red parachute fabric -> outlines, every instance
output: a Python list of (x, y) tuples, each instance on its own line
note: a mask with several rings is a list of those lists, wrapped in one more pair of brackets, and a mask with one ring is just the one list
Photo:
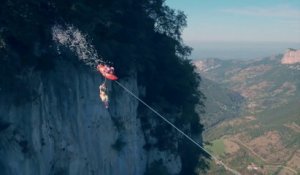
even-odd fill
[(112, 73), (114, 72), (110, 72), (107, 70), (112, 69), (106, 65), (102, 64), (100, 64), (97, 66), (97, 70), (106, 78), (110, 80), (114, 80), (113, 81), (118, 79), (119, 78)]

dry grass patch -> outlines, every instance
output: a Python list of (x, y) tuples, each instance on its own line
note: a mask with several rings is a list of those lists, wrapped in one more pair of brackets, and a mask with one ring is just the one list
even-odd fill
[(287, 166), (288, 166), (294, 169), (298, 172), (300, 173), (300, 149), (298, 150), (297, 150), (291, 159), (287, 162)]
[(228, 125), (231, 126), (235, 126), (243, 124), (250, 122), (254, 120), (256, 120), (256, 116), (244, 116), (246, 117), (234, 119), (228, 122)]
[(298, 133), (300, 133), (300, 126), (298, 125), (294, 122), (288, 124), (284, 124), (284, 126), (289, 128)]
[(244, 79), (248, 79), (253, 78), (259, 75), (263, 74), (268, 71), (272, 69), (272, 67), (267, 65), (258, 65), (260, 66), (255, 66), (249, 67), (240, 71), (235, 75), (231, 77), (230, 81), (237, 82), (241, 82), (246, 80)]
[(234, 142), (227, 139), (224, 139), (225, 151), (226, 153), (233, 154), (239, 151), (240, 148), (239, 145)]
[(285, 162), (290, 154), (290, 151), (284, 147), (279, 134), (277, 131), (269, 131), (263, 135), (256, 138), (250, 141), (247, 145), (252, 148), (253, 152), (254, 151), (266, 160), (271, 163), (281, 163)]

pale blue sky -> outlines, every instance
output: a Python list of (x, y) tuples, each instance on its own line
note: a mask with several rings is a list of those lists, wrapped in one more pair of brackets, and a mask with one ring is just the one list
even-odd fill
[(300, 42), (300, 0), (166, 0), (166, 4), (173, 8), (184, 11), (187, 16), (188, 27), (184, 31), (183, 36), (185, 40), (192, 41), (260, 41), (293, 42)]

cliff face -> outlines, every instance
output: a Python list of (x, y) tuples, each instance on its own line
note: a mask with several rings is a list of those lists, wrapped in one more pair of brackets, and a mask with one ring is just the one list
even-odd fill
[(187, 58), (191, 49), (183, 44), (180, 36), (182, 29), (186, 24), (184, 14), (176, 11), (163, 4), (160, 0), (146, 1), (119, 0), (115, 1), (63, 1), (55, 0), (50, 3), (45, 1), (13, 1), (6, 0), (0, 6), (0, 47), (0, 166), (1, 174), (144, 174), (196, 174), (195, 168), (200, 164), (199, 157), (203, 158), (202, 169), (208, 168), (201, 151), (193, 149), (180, 138), (175, 130), (171, 130), (169, 125), (154, 117), (146, 107), (138, 106), (138, 102), (127, 94), (114, 83), (109, 85), (111, 102), (109, 110), (104, 109), (98, 94), (98, 86), (103, 81), (98, 74), (92, 72), (84, 66), (96, 67), (100, 62), (113, 63), (123, 84), (135, 93), (139, 94), (137, 84), (144, 89), (143, 99), (158, 110), (190, 135), (197, 137), (202, 134), (202, 127), (194, 107), (202, 104), (202, 94), (197, 89), (200, 82), (193, 66)]
[(300, 50), (289, 49), (284, 55), (281, 61), (282, 64), (291, 64), (300, 63)]
[[(36, 88), (38, 96), (28, 103), (17, 105), (8, 104), (1, 97), (0, 113), (1, 119), (0, 128), (0, 164), (1, 174), (18, 174), (22, 175), (55, 174), (109, 174), (113, 175), (126, 174), (130, 175), (135, 174), (143, 174), (146, 166), (146, 154), (143, 148), (144, 143), (144, 139), (137, 113), (138, 102), (131, 97), (114, 84), (109, 84), (110, 93), (111, 97), (110, 108), (106, 111), (98, 96), (98, 86), (103, 81), (97, 73), (88, 71), (84, 68), (77, 68), (68, 64), (62, 63), (53, 71), (41, 74), (37, 73), (26, 78), (34, 79), (32, 86), (38, 87)], [(136, 79), (133, 77), (122, 83), (135, 93), (138, 94)]]

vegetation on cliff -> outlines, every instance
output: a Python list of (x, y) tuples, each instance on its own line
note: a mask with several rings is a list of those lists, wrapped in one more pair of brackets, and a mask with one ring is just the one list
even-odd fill
[[(184, 45), (181, 39), (182, 28), (186, 25), (185, 16), (182, 12), (175, 11), (164, 5), (164, 0), (105, 0), (99, 1), (67, 0), (63, 1), (55, 0), (50, 1), (20, 0), (6, 0), (0, 4), (0, 79), (1, 93), (10, 94), (10, 100), (20, 103), (30, 102), (35, 96), (35, 87), (29, 87), (26, 75), (37, 71), (42, 73), (53, 70), (59, 61), (65, 61), (80, 66), (80, 62), (70, 53), (58, 54), (50, 32), (54, 25), (72, 25), (87, 35), (97, 51), (102, 57), (110, 59), (117, 69), (117, 74), (122, 78), (130, 75), (131, 70), (136, 70), (139, 84), (146, 88), (144, 100), (158, 109), (168, 117), (175, 124), (191, 135), (200, 138), (202, 130), (198, 115), (195, 110), (195, 105), (202, 104), (201, 100), (204, 96), (197, 90), (201, 78), (196, 74), (195, 68), (187, 58), (192, 49)], [(158, 119), (153, 118), (146, 109), (140, 106), (139, 111), (146, 138), (154, 137), (158, 140), (153, 144), (146, 139), (147, 143), (145, 147), (149, 149), (157, 147), (161, 150), (170, 150), (179, 154), (182, 160), (182, 174), (192, 174), (200, 161), (202, 168), (207, 168), (203, 158), (199, 160), (200, 151), (190, 144), (185, 144), (185, 140), (174, 130)]]

